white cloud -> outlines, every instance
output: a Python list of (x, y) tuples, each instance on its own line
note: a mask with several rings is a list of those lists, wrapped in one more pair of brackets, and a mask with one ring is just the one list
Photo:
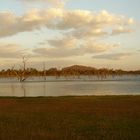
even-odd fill
[(47, 4), (54, 7), (64, 7), (64, 6), (66, 2), (66, 0), (15, 0), (19, 2), (20, 1), (21, 2), (25, 2), (26, 4), (29, 3), (42, 3)]
[[(116, 34), (129, 33), (131, 30), (131, 25), (134, 22), (132, 18), (127, 18), (123, 16), (113, 14), (106, 11), (97, 12), (93, 12), (84, 10), (69, 10), (58, 8), (50, 8), (52, 9), (40, 10), (32, 10), (24, 14), (25, 15), (18, 16), (10, 12), (0, 12), (0, 37), (4, 37), (8, 36), (15, 35), (22, 32), (31, 32), (35, 30), (39, 30), (43, 28), (47, 28), (53, 30), (58, 30), (64, 37), (60, 39), (53, 39), (49, 40), (42, 46), (36, 47), (38, 48), (33, 48), (31, 57), (37, 58), (41, 56), (41, 57), (54, 58), (67, 58), (65, 57), (71, 58), (75, 56), (91, 55), (107, 51), (119, 45), (115, 44), (102, 43), (98, 39), (98, 43), (96, 38), (100, 39), (103, 36), (118, 35)], [(1, 44), (0, 47), (0, 58), (17, 58), (25, 53), (22, 48), (18, 45), (14, 44), (5, 45)], [(103, 57), (105, 58), (115, 59), (119, 58), (123, 55), (119, 54), (114, 54), (107, 57), (99, 55), (95, 58), (99, 58)], [(25, 52), (28, 53), (30, 52)]]
[(118, 27), (113, 29), (112, 31), (112, 35), (117, 35), (125, 33), (130, 33), (134, 31), (131, 29), (120, 26)]
[[(111, 34), (110, 33), (110, 31), (115, 32), (124, 33), (124, 31), (126, 33), (126, 27), (128, 31), (129, 29), (130, 31), (130, 24), (133, 24), (133, 19), (126, 18), (123, 16), (115, 15), (110, 13), (106, 11), (102, 11), (98, 13), (84, 10), (70, 10), (53, 8), (52, 9), (42, 10), (32, 10), (28, 12), (21, 16), (16, 16), (15, 14), (8, 12), (0, 12), (0, 37), (2, 37), (14, 35), (21, 32), (30, 32), (34, 30), (38, 30), (41, 28), (45, 27), (54, 30), (60, 30), (66, 34), (64, 35), (68, 35), (73, 36), (77, 38), (86, 37), (90, 38), (94, 37), (98, 37)], [(114, 26), (121, 26), (121, 30), (115, 29), (114, 31)], [(125, 29), (125, 31), (124, 30), (122, 31), (122, 29)]]
[(26, 50), (19, 45), (15, 44), (12, 44), (0, 43), (0, 58), (19, 58), (23, 56), (26, 52)]
[(66, 48), (71, 49), (72, 48), (76, 48), (78, 44), (78, 40), (74, 38), (70, 37), (69, 38), (67, 37), (60, 39), (54, 39), (46, 41), (50, 44), (48, 45), (50, 45), (54, 47), (62, 48)]
[(117, 44), (111, 44), (103, 43), (99, 43), (94, 40), (83, 41), (81, 44), (81, 41), (73, 38), (63, 38), (65, 39), (48, 40), (48, 42), (45, 46), (44, 43), (42, 48), (40, 45), (40, 47), (33, 49), (33, 53), (34, 51), (35, 55), (39, 55), (50, 58), (63, 58), (77, 56), (82, 56), (88, 54), (96, 54), (102, 52), (104, 52), (118, 46)]
[(92, 57), (96, 59), (101, 59), (114, 60), (119, 60), (127, 57), (133, 54), (129, 53), (108, 53), (110, 54), (106, 54), (96, 55)]

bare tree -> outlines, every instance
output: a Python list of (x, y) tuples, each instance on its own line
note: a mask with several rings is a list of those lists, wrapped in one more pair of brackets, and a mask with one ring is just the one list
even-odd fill
[(44, 81), (46, 81), (46, 65), (44, 61), (43, 63), (43, 71)]
[(14, 70), (14, 68), (15, 66), (12, 67), (12, 69), (16, 76), (20, 82), (24, 82), (28, 77), (27, 73), (25, 72), (27, 72), (26, 67), (27, 60), (28, 60), (26, 56), (23, 56), (22, 59), (22, 65), (20, 65), (20, 70), (18, 71)]

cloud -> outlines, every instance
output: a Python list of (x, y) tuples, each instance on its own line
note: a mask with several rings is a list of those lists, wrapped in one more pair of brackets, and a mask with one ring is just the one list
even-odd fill
[(28, 3), (42, 3), (47, 4), (54, 7), (64, 7), (64, 6), (66, 2), (66, 0), (15, 0), (18, 1)]
[(119, 46), (118, 44), (110, 44), (98, 42), (95, 40), (89, 40), (83, 41), (73, 38), (63, 37), (65, 38), (47, 40), (46, 42), (40, 43), (39, 42), (40, 46), (28, 49), (26, 49), (20, 45), (18, 44), (14, 44), (0, 43), (0, 58), (9, 59), (18, 59), (25, 55), (34, 60), (35, 59), (42, 59), (46, 58), (49, 59), (53, 58), (53, 59), (57, 58), (61, 59), (62, 58), (73, 58), (73, 56), (80, 56), (96, 54), (103, 52), (105, 52), (109, 50)]
[(87, 27), (83, 27), (78, 29), (77, 29), (69, 32), (64, 35), (72, 36), (79, 39), (80, 38), (90, 38), (95, 37), (93, 38), (97, 37), (96, 38), (109, 35), (110, 34), (102, 29), (99, 28), (95, 29), (97, 28)]
[[(10, 12), (0, 12), (0, 37), (4, 37), (14, 35), (18, 33), (25, 32), (30, 32), (35, 30), (39, 30), (44, 27), (53, 30), (58, 30), (65, 34), (65, 35), (72, 36), (76, 38), (87, 38), (100, 37), (106, 35), (110, 35), (110, 33), (114, 34), (118, 32), (119, 33), (125, 33), (130, 29), (131, 24), (133, 24), (133, 19), (118, 15), (115, 15), (106, 11), (97, 12), (93, 12), (84, 10), (69, 10), (57, 8), (50, 8), (52, 9), (42, 10), (32, 10), (28, 12), (21, 16), (17, 16), (14, 14)], [(121, 26), (122, 29), (115, 29), (113, 28), (117, 26)], [(126, 30), (127, 27), (127, 31)]]
[(112, 35), (117, 35), (125, 33), (130, 33), (134, 31), (131, 29), (120, 26), (112, 30)]
[(108, 53), (110, 54), (106, 54), (96, 55), (92, 57), (96, 59), (101, 59), (114, 60), (119, 60), (127, 57), (133, 54), (129, 53)]
[(0, 58), (19, 58), (23, 56), (26, 52), (26, 50), (21, 47), (21, 46), (16, 44), (12, 44), (0, 43)]
[(113, 44), (101, 43), (97, 42), (94, 40), (90, 40), (81, 42), (81, 41), (74, 38), (61, 38), (63, 39), (49, 40), (48, 41), (44, 47), (44, 43), (43, 46), (43, 47), (34, 48), (33, 51), (36, 54), (34, 55), (39, 55), (50, 58), (63, 58), (77, 56), (82, 56), (88, 54), (94, 54), (102, 52), (104, 52), (118, 46), (117, 44)]
[[(47, 42), (40, 43), (41, 46), (32, 49), (32, 57), (36, 58), (41, 56), (51, 58), (63, 58), (77, 56), (90, 55), (105, 52), (115, 47), (118, 47), (118, 44), (111, 44), (99, 42), (98, 43), (96, 38), (100, 38), (103, 36), (107, 36), (120, 34), (125, 33), (129, 33), (131, 29), (131, 24), (134, 23), (133, 19), (118, 15), (115, 15), (106, 11), (96, 12), (89, 11), (85, 10), (69, 10), (58, 8), (50, 8), (52, 9), (40, 10), (36, 10), (38, 9), (31, 10), (23, 15), (18, 16), (10, 12), (0, 12), (0, 37), (5, 37), (17, 34), (23, 32), (31, 32), (35, 30), (39, 30), (43, 28), (47, 28), (55, 31), (59, 31), (62, 35), (62, 39), (58, 38), (45, 41)], [(17, 45), (12, 44), (8, 45), (1, 45), (6, 47), (0, 47), (1, 52), (0, 57), (11, 57), (13, 58), (23, 54), (25, 52)], [(106, 59), (110, 57), (110, 59), (115, 59), (120, 58), (123, 54), (111, 54), (107, 56), (109, 57), (99, 55), (94, 57), (99, 58), (103, 57)], [(11, 47), (13, 50), (9, 51)]]
[(48, 44), (54, 47), (65, 48), (73, 48), (77, 47), (78, 43), (78, 40), (74, 38), (70, 37), (71, 38), (65, 37), (61, 39), (57, 39), (47, 40)]

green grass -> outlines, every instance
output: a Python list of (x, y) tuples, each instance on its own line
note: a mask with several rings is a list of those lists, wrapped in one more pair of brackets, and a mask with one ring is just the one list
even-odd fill
[(140, 140), (140, 96), (86, 96), (84, 97), (60, 97), (52, 98), (54, 97), (42, 98), (0, 98), (0, 140)]

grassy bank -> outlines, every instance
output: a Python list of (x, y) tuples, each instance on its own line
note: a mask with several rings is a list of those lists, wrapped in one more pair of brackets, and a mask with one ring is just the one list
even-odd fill
[(62, 97), (50, 98), (52, 97), (44, 98), (0, 98), (0, 140), (140, 140), (140, 96), (116, 96), (90, 97)]

